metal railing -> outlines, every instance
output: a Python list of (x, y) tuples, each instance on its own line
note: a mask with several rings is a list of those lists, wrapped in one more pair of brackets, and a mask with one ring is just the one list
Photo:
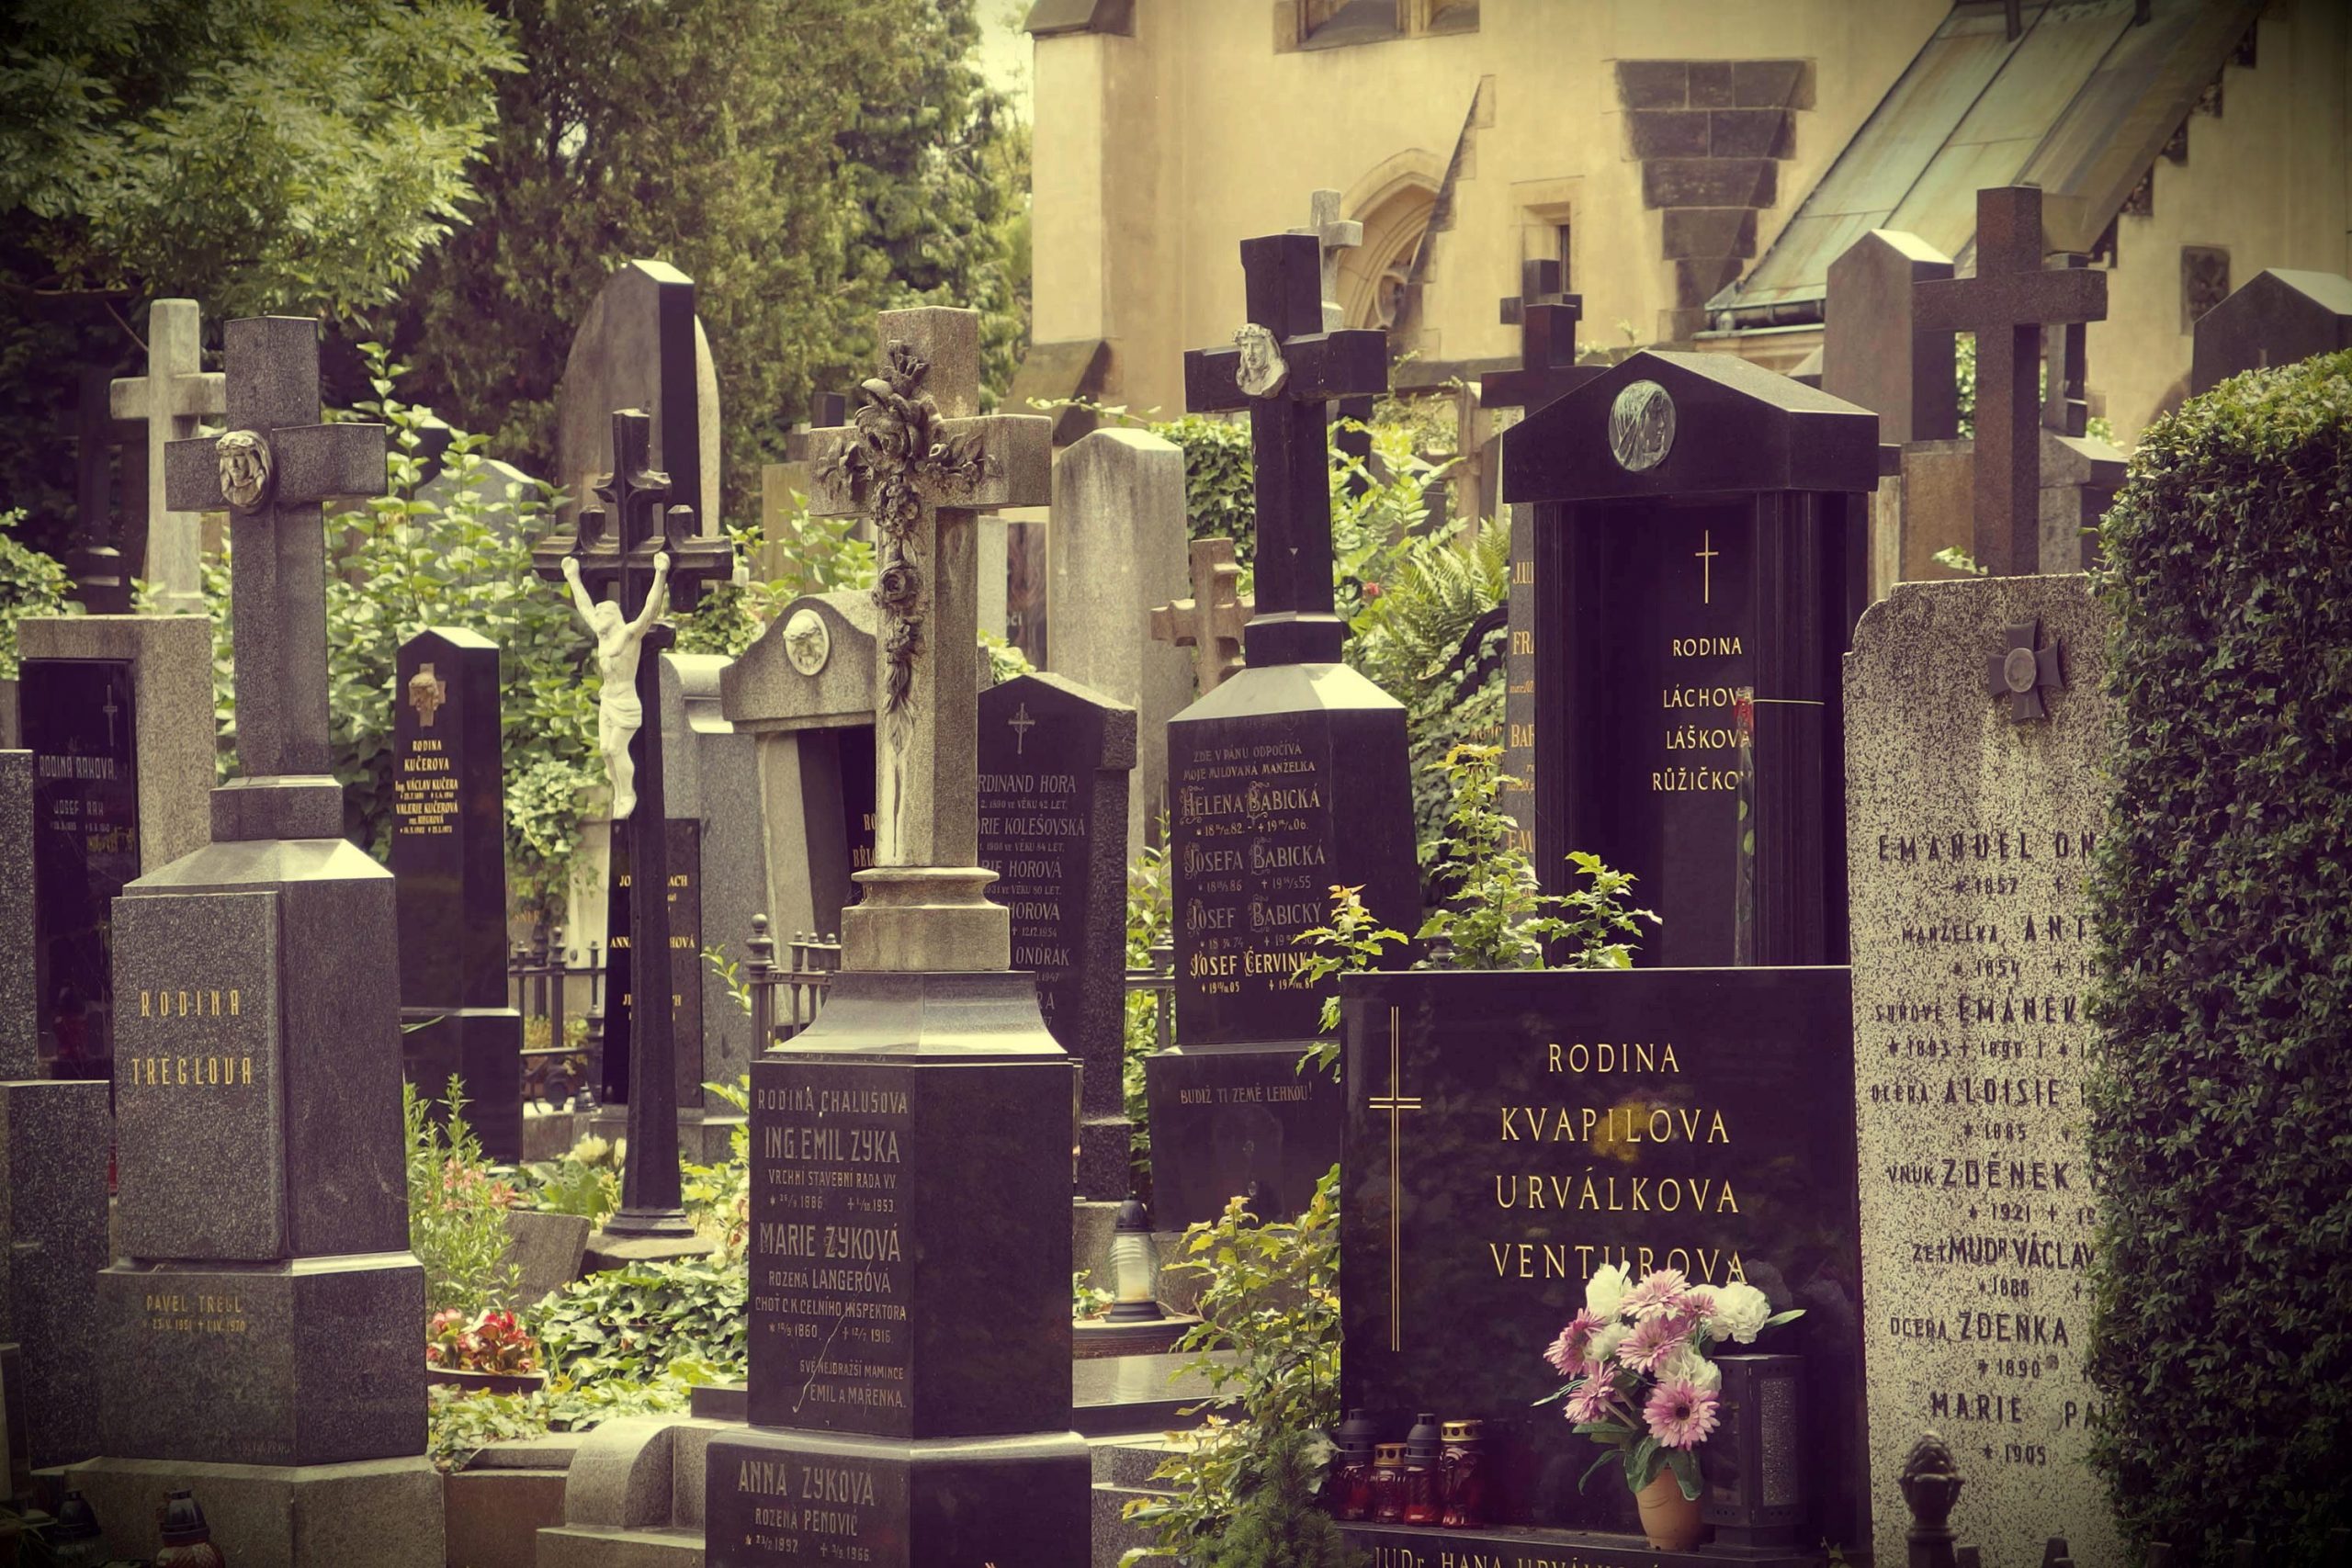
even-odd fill
[[(523, 1093), (526, 1103), (536, 1100), (551, 1110), (594, 1108), (601, 1062), (603, 955), (602, 943), (588, 942), (584, 955), (565, 946), (563, 927), (535, 924), (528, 942), (513, 945), (507, 968), (513, 1006), (524, 1016), (526, 1043), (542, 1021), (548, 1033), (546, 1045), (526, 1044), (523, 1053)], [(584, 1032), (577, 1044), (567, 1040), (570, 980), (584, 976), (588, 985)]]
[(838, 936), (796, 932), (786, 944), (786, 964), (776, 964), (776, 944), (770, 934), (767, 916), (754, 915), (743, 973), (752, 1001), (752, 1038), (763, 1050), (789, 1040), (816, 1021), (832, 976), (840, 969), (842, 950)]
[(1154, 993), (1156, 1047), (1164, 1052), (1173, 1045), (1175, 976), (1173, 967), (1173, 950), (1171, 942), (1162, 942), (1147, 949), (1151, 967), (1125, 971), (1123, 988), (1129, 997), (1141, 993)]

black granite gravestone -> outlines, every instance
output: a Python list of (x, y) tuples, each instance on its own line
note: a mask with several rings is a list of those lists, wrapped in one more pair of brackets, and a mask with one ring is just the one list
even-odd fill
[(397, 894), (405, 1072), (422, 1096), (441, 1097), (452, 1074), (460, 1077), (469, 1107), (466, 1116), (492, 1159), (510, 1163), (522, 1159), (521, 1016), (508, 1002), (500, 650), (484, 637), (463, 629), (427, 629), (403, 643), (397, 659), (394, 700), (394, 815), (389, 852)]
[(20, 666), (19, 705), (24, 745), (34, 753), (33, 850), (36, 931), (36, 997), (43, 1055), (53, 1077), (99, 1079), (112, 1075), (111, 909), (113, 898), (138, 874), (140, 857), (133, 672), (130, 660), (28, 659)]
[[(599, 1095), (605, 1106), (627, 1105), (630, 1080), (633, 1003), (632, 919), (634, 881), (629, 834), (616, 826), (612, 845), (608, 887), (603, 1062)], [(667, 823), (667, 866), (673, 1031), (677, 1038), (699, 1039), (702, 1025), (700, 878), (700, 823), (673, 818)]]
[(2256, 368), (2290, 364), (2312, 355), (2352, 347), (2352, 279), (2338, 274), (2268, 268), (2206, 312), (2196, 321), (2190, 386), (2191, 395), (2200, 395), (2230, 377)]
[[(1496, 1523), (1570, 1531), (1634, 1530), (1636, 1511), (1618, 1472), (1606, 1468), (1581, 1492), (1577, 1480), (1600, 1451), (1553, 1406), (1530, 1407), (1560, 1382), (1540, 1353), (1582, 1304), (1587, 1279), (1604, 1262), (1641, 1274), (1671, 1267), (1697, 1284), (1744, 1280), (1806, 1315), (1754, 1348), (1804, 1355), (1803, 1477), (1815, 1506), (1802, 1541), (1833, 1540), (1851, 1551), (1865, 1539), (1859, 1269), (1848, 971), (1822, 969), (1374, 975), (1343, 982), (1347, 1111), (1341, 1229), (1344, 1404), (1370, 1410), (1396, 1441), (1419, 1411), (1486, 1422)], [(1613, 1563), (1654, 1561), (1580, 1535), (1513, 1543), (1534, 1560)], [(1393, 1561), (1434, 1562), (1438, 1545), (1474, 1546), (1464, 1532), (1369, 1530), (1354, 1535), (1359, 1545), (1422, 1551)]]
[(1129, 1191), (1129, 1130), (1124, 1106), (1125, 822), (1136, 738), (1136, 711), (1058, 676), (1034, 673), (992, 687), (978, 697), (979, 863), (998, 875), (988, 895), (1012, 912), (1012, 966), (1035, 973), (1041, 1013), (1054, 1036), (1081, 1066), (1079, 1190), (1086, 1198), (1116, 1201)]
[(1244, 631), (1249, 664), (1171, 720), (1169, 728), (1172, 920), (1176, 953), (1176, 1046), (1146, 1065), (1153, 1130), (1155, 1213), (1170, 1227), (1214, 1216), (1235, 1193), (1249, 1193), (1261, 1218), (1283, 1217), (1302, 1207), (1336, 1155), (1338, 1099), (1328, 1078), (1295, 1072), (1299, 1052), (1319, 1031), (1322, 988), (1297, 980), (1310, 953), (1298, 935), (1329, 920), (1333, 886), (1361, 886), (1363, 902), (1384, 923), (1411, 931), (1419, 918), (1403, 706), (1340, 660), (1345, 627), (1333, 613), (1327, 400), (1385, 388), (1385, 340), (1379, 332), (1323, 331), (1318, 243), (1312, 234), (1279, 234), (1243, 242), (1249, 317), (1240, 349), (1187, 354), (1189, 408), (1250, 408), (1259, 532), (1256, 614)]
[(1584, 850), (1636, 876), (1635, 901), (1664, 917), (1638, 949), (1635, 962), (1673, 967), (1836, 962), (1845, 954), (1841, 716), (1838, 665), (1867, 592), (1865, 501), (1877, 479), (1876, 416), (1731, 355), (1640, 353), (1560, 399), (1510, 434), (1503, 455), (1506, 500), (1536, 504), (1537, 679), (1547, 710), (1536, 738), (1537, 872), (1552, 891), (1569, 884), (1568, 852)]

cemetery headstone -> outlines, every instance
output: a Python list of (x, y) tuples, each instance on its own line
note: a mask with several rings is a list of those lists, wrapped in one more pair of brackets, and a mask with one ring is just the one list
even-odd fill
[[(2026, 575), (2036, 571), (2041, 540), (2041, 453), (2042, 339), (2043, 330), (2106, 318), (2106, 273), (2075, 265), (2045, 269), (2041, 189), (2031, 185), (1984, 188), (1977, 193), (1974, 277), (1922, 280), (1915, 285), (1915, 321), (1919, 330), (1973, 333), (1977, 354), (1974, 451), (1974, 560), (1992, 576)], [(2063, 384), (2070, 378), (2063, 371), (2052, 378)]]
[(526, 532), (527, 519), (522, 504), (541, 495), (540, 481), (514, 465), (494, 457), (479, 457), (471, 464), (441, 467), (415, 491), (415, 500), (445, 511), (463, 502), (472, 504), (483, 524), (503, 536), (514, 536)]
[(201, 310), (195, 300), (172, 299), (153, 301), (147, 321), (148, 369), (143, 377), (118, 378), (111, 383), (111, 412), (117, 419), (141, 422), (143, 459), (128, 466), (143, 479), (144, 552), (141, 575), (155, 584), (159, 608), (171, 614), (202, 614), (201, 513), (170, 507), (164, 454), (169, 443), (196, 436), (200, 421), (221, 414), (226, 407), (225, 377), (201, 369)]
[(720, 491), (719, 395), (711, 349), (695, 309), (694, 281), (666, 262), (638, 260), (616, 268), (576, 329), (557, 392), (559, 483), (565, 491), (559, 525), (573, 528), (580, 513), (592, 504), (591, 485), (617, 467), (610, 441), (612, 411), (633, 408), (649, 414), (649, 468), (671, 476), (670, 503), (691, 508), (701, 534), (717, 535)]
[(147, 615), (40, 618), (18, 624), (21, 671), (18, 697), (24, 744), (34, 752), (37, 1007), (43, 1058), (57, 1076), (112, 1078), (114, 1014), (110, 955), (113, 899), (131, 879), (169, 864), (209, 840), (206, 799), (214, 781), (216, 733), (210, 683), (211, 626), (201, 617)]
[(989, 895), (1012, 912), (1012, 966), (1035, 974), (1041, 1013), (1052, 1035), (1081, 1066), (1079, 1190), (1087, 1199), (1116, 1201), (1128, 1194), (1130, 1127), (1123, 1110), (1127, 796), (1137, 751), (1136, 712), (1057, 675), (1035, 673), (993, 686), (978, 696), (978, 863), (997, 874)]
[(1898, 444), (1955, 438), (1958, 420), (1952, 333), (1927, 329), (1919, 317), (1917, 288), (1922, 283), (1953, 278), (1952, 260), (1912, 232), (1874, 229), (1863, 234), (1832, 263), (1828, 271), (1819, 389), (1879, 414), (1882, 441)]
[[(424, 1273), (407, 1246), (394, 879), (368, 855), (341, 839), (342, 793), (329, 776), (322, 500), (380, 493), (387, 480), (383, 426), (319, 423), (317, 322), (308, 318), (262, 318), (227, 323), (228, 434), (166, 447), (169, 500), (178, 509), (230, 512), (241, 773), (212, 794), (213, 843), (129, 885), (115, 908), (119, 1260), (97, 1276), (106, 1356), (100, 1416), (104, 1457), (72, 1472), (103, 1512), (130, 1484), (158, 1485), (153, 1461), (270, 1468), (286, 1505), (244, 1521), (221, 1546), (239, 1562), (291, 1562), (296, 1518), (324, 1505), (382, 1515), (378, 1531), (346, 1561), (403, 1563), (439, 1548), (439, 1515), (415, 1508), (425, 1457), (424, 1393), (415, 1338), (424, 1305)], [(317, 1468), (375, 1461), (329, 1478)]]
[(707, 1450), (705, 1556), (713, 1568), (833, 1559), (898, 1568), (933, 1563), (1082, 1563), (1089, 1553), (1090, 1457), (1069, 1425), (1069, 1210), (1071, 1063), (1043, 1025), (1031, 976), (1009, 971), (1011, 913), (988, 900), (978, 857), (975, 512), (1041, 502), (1049, 483), (1049, 421), (978, 415), (978, 313), (923, 309), (881, 315), (882, 368), (854, 428), (813, 433), (819, 510), (872, 513), (881, 546), (882, 655), (871, 700), (877, 716), (878, 865), (859, 874), (866, 900), (845, 913), (843, 966), (814, 1026), (753, 1063), (749, 1428), (715, 1437)]
[[(1514, 371), (1489, 373), (1480, 378), (1480, 400), (1485, 410), (1521, 409), (1522, 419), (1600, 373), (1600, 367), (1577, 365), (1577, 327), (1581, 316), (1581, 296), (1564, 292), (1559, 262), (1530, 261), (1523, 265), (1521, 295), (1501, 301), (1503, 321), (1521, 328), (1520, 367)], [(1535, 736), (1540, 718), (1535, 670), (1535, 518), (1533, 507), (1522, 504), (1510, 507), (1510, 574), (1506, 609), (1508, 626), (1502, 772), (1512, 783), (1500, 791), (1498, 804), (1516, 822), (1515, 843), (1531, 854), (1536, 840)]]
[[(675, 639), (662, 612), (693, 608), (705, 587), (733, 573), (733, 547), (723, 538), (696, 534), (696, 515), (684, 504), (671, 504), (672, 478), (650, 466), (650, 418), (628, 408), (610, 415), (613, 471), (596, 478), (574, 534), (544, 539), (534, 550), (534, 570), (544, 580), (567, 581), (576, 609), (594, 635), (602, 672), (599, 741), (611, 782), (616, 890), (607, 910), (627, 928), (607, 944), (605, 1093), (622, 1089), (630, 1156), (624, 1166), (620, 1205), (598, 1235), (592, 1256), (598, 1267), (708, 1251), (681, 1207), (676, 1039), (699, 1040), (700, 1018), (678, 1016), (701, 997), (698, 911), (684, 932), (673, 926), (672, 899), (698, 891), (699, 825), (670, 818), (662, 680), (662, 656)], [(673, 318), (681, 308), (673, 294), (664, 294)], [(673, 845), (682, 835), (685, 840), (673, 865)], [(691, 319), (691, 285), (682, 310)], [(673, 943), (688, 942), (683, 962)]]
[(1068, 608), (1052, 622), (1052, 670), (1137, 712), (1137, 758), (1125, 840), (1129, 862), (1139, 856), (1153, 823), (1167, 813), (1166, 722), (1192, 699), (1192, 676), (1181, 649), (1153, 637), (1154, 606), (1175, 601), (1186, 589), (1185, 486), (1182, 454), (1173, 444), (1139, 430), (1095, 430), (1055, 457), (1052, 522), (1048, 533), (1054, 602)]
[(1249, 663), (1170, 721), (1169, 737), (1177, 1045), (1148, 1061), (1156, 1218), (1170, 1229), (1220, 1213), (1229, 1197), (1247, 1192), (1261, 1218), (1286, 1217), (1305, 1204), (1337, 1155), (1339, 1099), (1328, 1077), (1295, 1071), (1299, 1052), (1318, 1033), (1324, 987), (1299, 981), (1310, 953), (1297, 937), (1329, 919), (1332, 886), (1357, 886), (1376, 919), (1408, 931), (1418, 926), (1419, 900), (1403, 707), (1340, 660), (1345, 627), (1333, 611), (1327, 403), (1385, 389), (1385, 336), (1377, 331), (1323, 330), (1318, 244), (1310, 235), (1279, 234), (1243, 242), (1249, 317), (1233, 350), (1194, 351), (1186, 355), (1187, 406), (1194, 411), (1250, 409), (1258, 525), (1257, 612), (1244, 631)]
[(1536, 679), (1548, 716), (1537, 732), (1535, 868), (1551, 891), (1566, 889), (1572, 849), (1635, 875), (1634, 899), (1664, 919), (1644, 936), (1634, 962), (1669, 967), (1838, 963), (1844, 955), (1842, 728), (1837, 663), (1864, 602), (1864, 496), (1878, 483), (1875, 416), (1734, 356), (1645, 351), (1589, 381), (1513, 429), (1504, 444), (1505, 500), (1536, 506)]
[(781, 936), (838, 934), (842, 910), (854, 901), (853, 874), (873, 866), (876, 832), (873, 712), (879, 612), (866, 592), (804, 595), (786, 607), (720, 675), (720, 714), (736, 730), (754, 737), (761, 787), (773, 929)]
[(2278, 366), (2352, 346), (2352, 279), (2337, 274), (2268, 268), (2199, 317), (2194, 328), (2190, 394), (2200, 395), (2223, 380), (2250, 369)]
[(37, 756), (24, 750), (0, 750), (0, 1342), (21, 1348), (8, 1371), (9, 1440), (22, 1443), (31, 1463), (44, 1468), (85, 1459), (97, 1451), (99, 1375), (107, 1352), (96, 1313), (97, 1274), (107, 1263), (108, 1166), (112, 1139), (108, 1083), (44, 1079), (36, 998)]
[(433, 628), (407, 639), (397, 655), (394, 694), (393, 816), (389, 855), (396, 889), (404, 1071), (420, 1096), (440, 1100), (453, 1074), (462, 1080), (467, 1119), (492, 1159), (509, 1164), (523, 1159), (522, 1018), (509, 1003), (500, 649), (488, 639), (462, 628)]
[(1860, 1320), (1847, 971), (1838, 967), (1665, 972), (1410, 973), (1351, 976), (1342, 984), (1347, 1122), (1340, 1236), (1343, 1404), (1370, 1411), (1385, 1441), (1402, 1440), (1417, 1412), (1483, 1422), (1491, 1522), (1555, 1536), (1347, 1525), (1356, 1545), (1388, 1550), (1395, 1563), (1457, 1562), (1574, 1562), (1611, 1568), (1661, 1560), (1640, 1543), (1582, 1532), (1637, 1532), (1634, 1504), (1613, 1463), (1578, 1486), (1600, 1450), (1538, 1398), (1559, 1386), (1541, 1353), (1582, 1303), (1587, 1280), (1605, 1262), (1640, 1275), (1674, 1268), (1696, 1284), (1743, 1280), (1806, 1314), (1751, 1348), (1802, 1355), (1801, 1409), (1775, 1444), (1804, 1499), (1797, 1549), (1739, 1561), (1797, 1565), (1824, 1540), (1853, 1546), (1864, 1538)]
[(1242, 668), (1244, 632), (1256, 609), (1255, 597), (1238, 592), (1239, 572), (1232, 540), (1222, 536), (1191, 540), (1186, 547), (1193, 594), (1150, 610), (1150, 634), (1153, 640), (1193, 650), (1194, 689), (1204, 697)]
[(1970, 1475), (1951, 1522), (1994, 1561), (2029, 1561), (2054, 1521), (2064, 1520), (2077, 1562), (2121, 1562), (2103, 1485), (2085, 1461), (2100, 1401), (2083, 1373), (2096, 1204), (2080, 1141), (2085, 1057), (2096, 1035), (2082, 1008), (2091, 937), (2086, 886), (2109, 795), (2099, 775), (2112, 704), (2098, 679), (2107, 622), (2085, 577), (2041, 577), (1903, 585), (1862, 618), (1845, 670), (1855, 1085), (1872, 1534), (1882, 1562), (1901, 1551), (1907, 1515), (1896, 1483), (1909, 1443), (1930, 1427), (1948, 1438)]
[(85, 369), (81, 377), (78, 412), (76, 527), (81, 540), (66, 560), (75, 599), (94, 615), (123, 614), (130, 610), (131, 568), (117, 541), (122, 536), (114, 521), (116, 452), (119, 426), (109, 414), (109, 378), (103, 370)]

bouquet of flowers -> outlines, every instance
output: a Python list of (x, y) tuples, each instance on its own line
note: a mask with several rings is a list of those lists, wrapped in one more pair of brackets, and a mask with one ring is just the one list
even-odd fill
[(1626, 1271), (1608, 1264), (1589, 1280), (1585, 1306), (1542, 1354), (1566, 1382), (1536, 1404), (1566, 1400), (1566, 1415), (1581, 1433), (1609, 1449), (1586, 1471), (1579, 1488), (1612, 1459), (1622, 1463), (1629, 1489), (1640, 1494), (1664, 1468), (1670, 1470), (1686, 1499), (1697, 1499), (1702, 1488), (1696, 1450), (1713, 1433), (1717, 1423), (1723, 1371), (1708, 1359), (1709, 1347), (1727, 1341), (1750, 1345), (1763, 1330), (1802, 1316), (1801, 1309), (1773, 1314), (1764, 1292), (1742, 1281), (1718, 1287), (1690, 1284), (1679, 1269), (1659, 1269), (1629, 1285)]
[(449, 1308), (438, 1313), (429, 1321), (425, 1357), (428, 1365), (447, 1370), (526, 1375), (537, 1371), (537, 1344), (511, 1312), (488, 1310), (470, 1322), (462, 1309)]

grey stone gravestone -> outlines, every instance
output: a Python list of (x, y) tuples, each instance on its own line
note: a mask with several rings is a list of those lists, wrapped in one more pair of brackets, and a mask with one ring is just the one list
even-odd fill
[(486, 638), (465, 629), (434, 627), (409, 639), (398, 651), (394, 694), (393, 816), (390, 849), (399, 925), (403, 1056), (407, 1077), (421, 1096), (440, 1100), (453, 1074), (462, 1079), (468, 1119), (491, 1159), (511, 1164), (523, 1158), (522, 1018), (509, 1003), (500, 649)]
[(34, 751), (39, 1002), (43, 1056), (66, 1072), (107, 1078), (112, 1056), (112, 983), (107, 965), (112, 900), (131, 879), (178, 860), (210, 838), (206, 800), (214, 780), (217, 728), (211, 707), (211, 624), (198, 616), (135, 615), (40, 618), (19, 623), (18, 646), (23, 658), (19, 696), (25, 744)]
[(1049, 531), (1053, 604), (1065, 607), (1053, 620), (1051, 648), (1053, 671), (1137, 712), (1137, 758), (1125, 842), (1130, 863), (1140, 854), (1151, 824), (1167, 811), (1166, 722), (1192, 700), (1192, 672), (1182, 650), (1151, 636), (1152, 609), (1187, 593), (1185, 485), (1182, 454), (1173, 444), (1138, 430), (1097, 430), (1061, 452), (1055, 460), (1053, 516)]
[(464, 502), (472, 504), (486, 525), (510, 537), (526, 531), (529, 524), (523, 505), (541, 494), (539, 480), (503, 459), (478, 457), (469, 464), (439, 468), (415, 491), (416, 500), (444, 510)]
[(1901, 1555), (1908, 1516), (1895, 1483), (1907, 1449), (1925, 1427), (1945, 1435), (1970, 1478), (1951, 1523), (1993, 1562), (2030, 1561), (2039, 1542), (2063, 1520), (2076, 1562), (2122, 1562), (2103, 1483), (2085, 1463), (2098, 1398), (2083, 1375), (2096, 1202), (2081, 1145), (2085, 1053), (2096, 1041), (2082, 1004), (2091, 942), (2086, 883), (2109, 799), (2100, 767), (2112, 705), (2099, 682), (2107, 619), (2082, 576), (1905, 584), (1864, 615), (1845, 664), (1847, 812), (1862, 1277), (1873, 1537), (1882, 1562)]
[(882, 314), (877, 326), (888, 398), (869, 390), (859, 427), (812, 434), (820, 513), (872, 512), (880, 538), (885, 630), (876, 687), (878, 865), (860, 874), (866, 901), (845, 913), (844, 965), (815, 1025), (753, 1064), (749, 1431), (715, 1438), (706, 1454), (705, 1554), (713, 1568), (831, 1559), (899, 1568), (938, 1563), (1082, 1563), (1088, 1554), (1090, 1461), (1069, 1423), (1069, 1212), (1071, 1062), (1043, 1026), (1031, 976), (1009, 972), (1012, 919), (984, 896), (992, 874), (978, 866), (975, 512), (1043, 502), (1049, 483), (1049, 421), (978, 417), (978, 314), (926, 309)]
[(1917, 236), (1902, 231), (1872, 230), (1862, 235), (1831, 264), (1828, 273), (1819, 389), (1879, 414), (1881, 440), (1892, 443), (1952, 439), (1958, 433), (1953, 339), (1950, 333), (1928, 331), (1919, 323), (1916, 289), (1920, 283), (1953, 277), (1952, 260)]
[(2222, 380), (2250, 369), (2289, 364), (2319, 354), (2352, 347), (2352, 277), (2320, 272), (2268, 268), (2198, 319), (2195, 328), (2190, 391), (2200, 396)]
[(195, 436), (201, 420), (220, 414), (226, 407), (225, 378), (220, 373), (202, 371), (200, 310), (195, 300), (173, 299), (153, 301), (148, 319), (148, 374), (118, 379), (110, 385), (110, 407), (116, 419), (139, 421), (143, 424), (146, 538), (142, 576), (156, 585), (160, 607), (169, 614), (202, 614), (200, 513), (171, 508), (166, 492), (165, 449), (170, 442)]
[(981, 694), (978, 701), (979, 863), (998, 875), (989, 895), (1012, 914), (1012, 966), (1035, 974), (1042, 1015), (1049, 1030), (1082, 1070), (1078, 1190), (1085, 1199), (1116, 1201), (1128, 1193), (1130, 1127), (1123, 1110), (1127, 799), (1137, 751), (1136, 712), (1057, 675), (1019, 676)]
[(671, 475), (673, 503), (693, 507), (702, 534), (718, 534), (720, 474), (718, 388), (707, 339), (695, 310), (693, 281), (666, 262), (627, 262), (608, 279), (576, 330), (558, 389), (559, 482), (565, 493), (560, 524), (573, 527), (596, 476), (614, 471), (610, 421), (614, 410), (639, 409), (650, 416), (649, 465)]
[(102, 1452), (72, 1473), (103, 1513), (128, 1491), (220, 1466), (285, 1493), (288, 1505), (220, 1539), (235, 1562), (275, 1564), (297, 1562), (298, 1518), (332, 1492), (337, 1510), (364, 1510), (400, 1499), (349, 1562), (432, 1562), (441, 1547), (439, 1510), (414, 1507), (425, 1460), (422, 1269), (408, 1250), (392, 874), (341, 838), (342, 793), (329, 776), (322, 500), (381, 492), (387, 476), (382, 426), (319, 423), (317, 326), (307, 317), (232, 321), (226, 327), (229, 434), (166, 447), (170, 501), (181, 509), (230, 511), (241, 773), (211, 795), (213, 843), (130, 884), (115, 907), (119, 1260), (97, 1275), (103, 1336)]
[(98, 1375), (108, 1353), (96, 1311), (97, 1271), (107, 1263), (107, 1165), (113, 1139), (107, 1083), (44, 1078), (35, 1001), (36, 805), (35, 753), (0, 750), (0, 1339), (22, 1348), (11, 1382), (11, 1438), (24, 1439), (33, 1464), (45, 1467), (84, 1459), (97, 1451)]
[(807, 594), (789, 604), (720, 675), (721, 715), (739, 732), (754, 736), (760, 780), (773, 930), (781, 941), (806, 932), (828, 937), (840, 932), (842, 910), (854, 901), (854, 873), (872, 867), (876, 837), (873, 713), (879, 612), (868, 592)]

